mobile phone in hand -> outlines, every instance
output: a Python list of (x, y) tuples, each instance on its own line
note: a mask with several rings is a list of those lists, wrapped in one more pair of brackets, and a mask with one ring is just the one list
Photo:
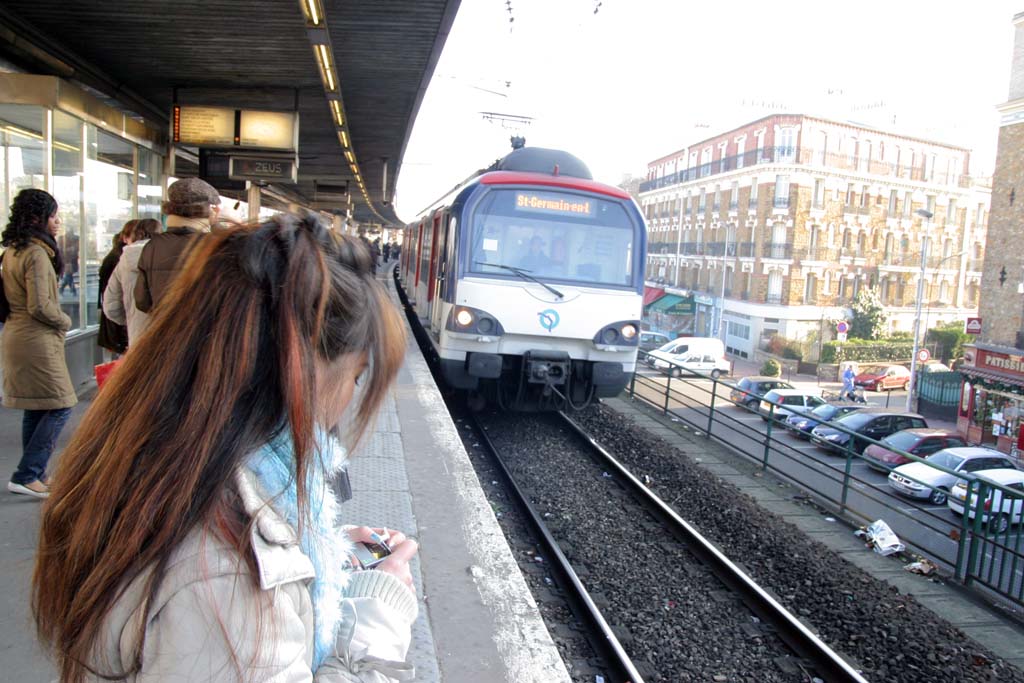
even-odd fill
[(363, 569), (369, 569), (373, 568), (384, 560), (387, 556), (391, 554), (391, 550), (384, 544), (355, 542), (353, 553)]

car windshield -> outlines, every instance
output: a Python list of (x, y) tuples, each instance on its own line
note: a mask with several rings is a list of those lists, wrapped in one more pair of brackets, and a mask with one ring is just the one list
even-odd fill
[(882, 443), (892, 448), (905, 451), (909, 450), (917, 444), (921, 437), (911, 432), (904, 431), (893, 434), (882, 439)]
[(885, 373), (885, 368), (881, 366), (866, 366), (861, 368), (860, 369), (859, 374), (866, 375), (876, 375)]
[(836, 423), (840, 423), (845, 427), (852, 430), (858, 429), (866, 424), (876, 416), (869, 413), (864, 413), (855, 411), (842, 416), (835, 420)]
[(929, 463), (947, 468), (947, 469), (956, 470), (959, 465), (964, 461), (964, 458), (953, 454), (947, 451), (941, 451), (926, 458)]
[(672, 340), (667, 342), (657, 349), (660, 351), (666, 351), (666, 352), (671, 350), (675, 347), (677, 343), (675, 340)]
[(518, 269), (544, 281), (633, 287), (642, 275), (635, 266), (635, 247), (640, 238), (639, 230), (620, 201), (568, 191), (523, 189), (494, 189), (481, 199), (473, 214), (470, 271), (490, 276), (517, 277), (509, 269)]
[(838, 411), (838, 407), (830, 404), (824, 404), (816, 407), (811, 411), (814, 416), (819, 417), (825, 420), (830, 420)]

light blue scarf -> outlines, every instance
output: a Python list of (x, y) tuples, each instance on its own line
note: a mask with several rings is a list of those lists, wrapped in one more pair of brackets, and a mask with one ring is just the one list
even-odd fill
[[(347, 453), (336, 437), (318, 426), (315, 433), (317, 451), (308, 469), (307, 493), (309, 502), (310, 519), (304, 521), (299, 542), (300, 548), (313, 564), (317, 576), (309, 587), (314, 617), (314, 641), (313, 672), (317, 670), (326, 658), (334, 652), (342, 614), (341, 604), (349, 578), (348, 558), (352, 548), (348, 535), (338, 528), (338, 504), (330, 484), (347, 460)], [(269, 496), (272, 509), (295, 528), (299, 528), (297, 507), (294, 452), (290, 429), (284, 429), (278, 436), (249, 456), (247, 466), (256, 476), (264, 495)]]

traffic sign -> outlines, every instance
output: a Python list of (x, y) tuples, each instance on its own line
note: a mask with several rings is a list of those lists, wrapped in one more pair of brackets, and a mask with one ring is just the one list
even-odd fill
[(842, 335), (846, 335), (849, 331), (849, 324), (845, 321), (839, 321), (836, 326), (836, 330), (838, 334)]
[(918, 351), (917, 360), (921, 363), (926, 363), (930, 358), (930, 353), (927, 348), (923, 348)]
[(978, 335), (982, 333), (982, 317), (970, 317), (966, 319), (965, 328), (965, 334)]
[(838, 332), (837, 335), (837, 341), (842, 342), (848, 341), (847, 340), (847, 333), (845, 332)]

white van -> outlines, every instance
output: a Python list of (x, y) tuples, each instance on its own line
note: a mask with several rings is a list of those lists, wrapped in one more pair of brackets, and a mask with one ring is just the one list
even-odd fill
[(647, 356), (647, 362), (653, 367), (670, 370), (672, 374), (679, 375), (688, 370), (710, 375), (715, 378), (731, 372), (731, 364), (725, 357), (725, 345), (720, 339), (708, 337), (682, 337), (671, 341)]

